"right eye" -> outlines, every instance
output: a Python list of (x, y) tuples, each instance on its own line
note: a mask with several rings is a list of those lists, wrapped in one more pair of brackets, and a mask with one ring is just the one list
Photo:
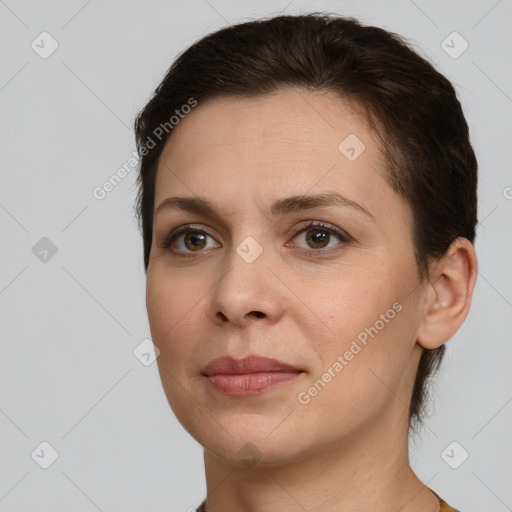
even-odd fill
[(195, 229), (191, 226), (182, 226), (182, 227), (172, 231), (167, 235), (161, 247), (168, 250), (177, 255), (184, 255), (188, 256), (194, 253), (202, 252), (205, 249), (209, 249), (213, 247), (220, 247), (220, 245), (208, 245), (208, 238), (213, 239), (208, 233), (200, 229)]

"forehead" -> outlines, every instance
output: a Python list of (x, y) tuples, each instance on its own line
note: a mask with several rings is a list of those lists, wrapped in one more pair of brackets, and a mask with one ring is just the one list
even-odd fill
[(386, 181), (385, 161), (377, 134), (371, 130), (365, 117), (355, 107), (331, 92), (290, 89), (260, 96), (247, 98), (217, 97), (201, 102), (175, 126), (165, 146), (159, 161), (155, 193), (155, 206), (169, 195), (206, 196), (221, 205), (231, 205), (230, 210), (248, 210), (252, 204), (285, 196), (336, 191), (364, 205), (378, 199), (381, 204), (375, 206), (384, 213), (392, 206), (393, 201), (401, 201)]
[[(352, 134), (364, 139), (377, 149), (378, 143), (358, 107), (328, 91), (309, 91), (297, 89), (285, 89), (269, 94), (246, 98), (232, 97), (214, 97), (200, 103), (175, 126), (168, 140), (164, 151), (172, 151), (176, 157), (184, 158), (187, 144), (193, 143), (196, 148), (208, 146), (210, 150), (215, 146), (231, 146), (235, 149), (243, 144), (245, 150), (261, 151), (262, 156), (291, 146), (296, 155), (309, 154), (311, 150), (317, 148), (321, 151), (327, 151), (338, 157), (340, 138)], [(188, 155), (189, 159), (194, 155)]]

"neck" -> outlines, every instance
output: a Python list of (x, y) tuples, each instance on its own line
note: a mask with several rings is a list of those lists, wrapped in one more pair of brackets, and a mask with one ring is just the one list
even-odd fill
[[(408, 455), (407, 420), (402, 411), (400, 423), (396, 422), (396, 410), (376, 422), (365, 426), (339, 440), (327, 442), (320, 448), (316, 446), (313, 453), (296, 455), (293, 461), (277, 465), (262, 461), (252, 467), (241, 467), (219, 458), (208, 449), (204, 452), (207, 491), (206, 512), (222, 512), (230, 510), (243, 510), (249, 512), (295, 512), (299, 510), (341, 512), (383, 511), (396, 510), (402, 512), (439, 512), (439, 502), (435, 495), (418, 479), (410, 466)], [(403, 405), (397, 399), (395, 407), (403, 409)]]

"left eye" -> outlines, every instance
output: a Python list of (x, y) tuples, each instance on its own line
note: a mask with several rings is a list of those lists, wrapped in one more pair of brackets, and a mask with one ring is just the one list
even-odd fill
[(303, 238), (308, 245), (301, 247), (307, 249), (327, 249), (333, 247), (329, 245), (332, 241), (332, 236), (333, 236), (343, 243), (347, 243), (349, 241), (349, 237), (342, 232), (332, 227), (320, 224), (318, 225), (309, 225), (299, 231), (294, 237), (294, 239), (299, 237), (305, 235)]

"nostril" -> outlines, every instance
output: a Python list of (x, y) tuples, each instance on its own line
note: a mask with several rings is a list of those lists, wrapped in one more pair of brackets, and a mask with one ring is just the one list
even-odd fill
[(265, 314), (259, 311), (254, 311), (250, 313), (253, 314), (257, 317), (260, 318), (261, 318), (265, 316)]

